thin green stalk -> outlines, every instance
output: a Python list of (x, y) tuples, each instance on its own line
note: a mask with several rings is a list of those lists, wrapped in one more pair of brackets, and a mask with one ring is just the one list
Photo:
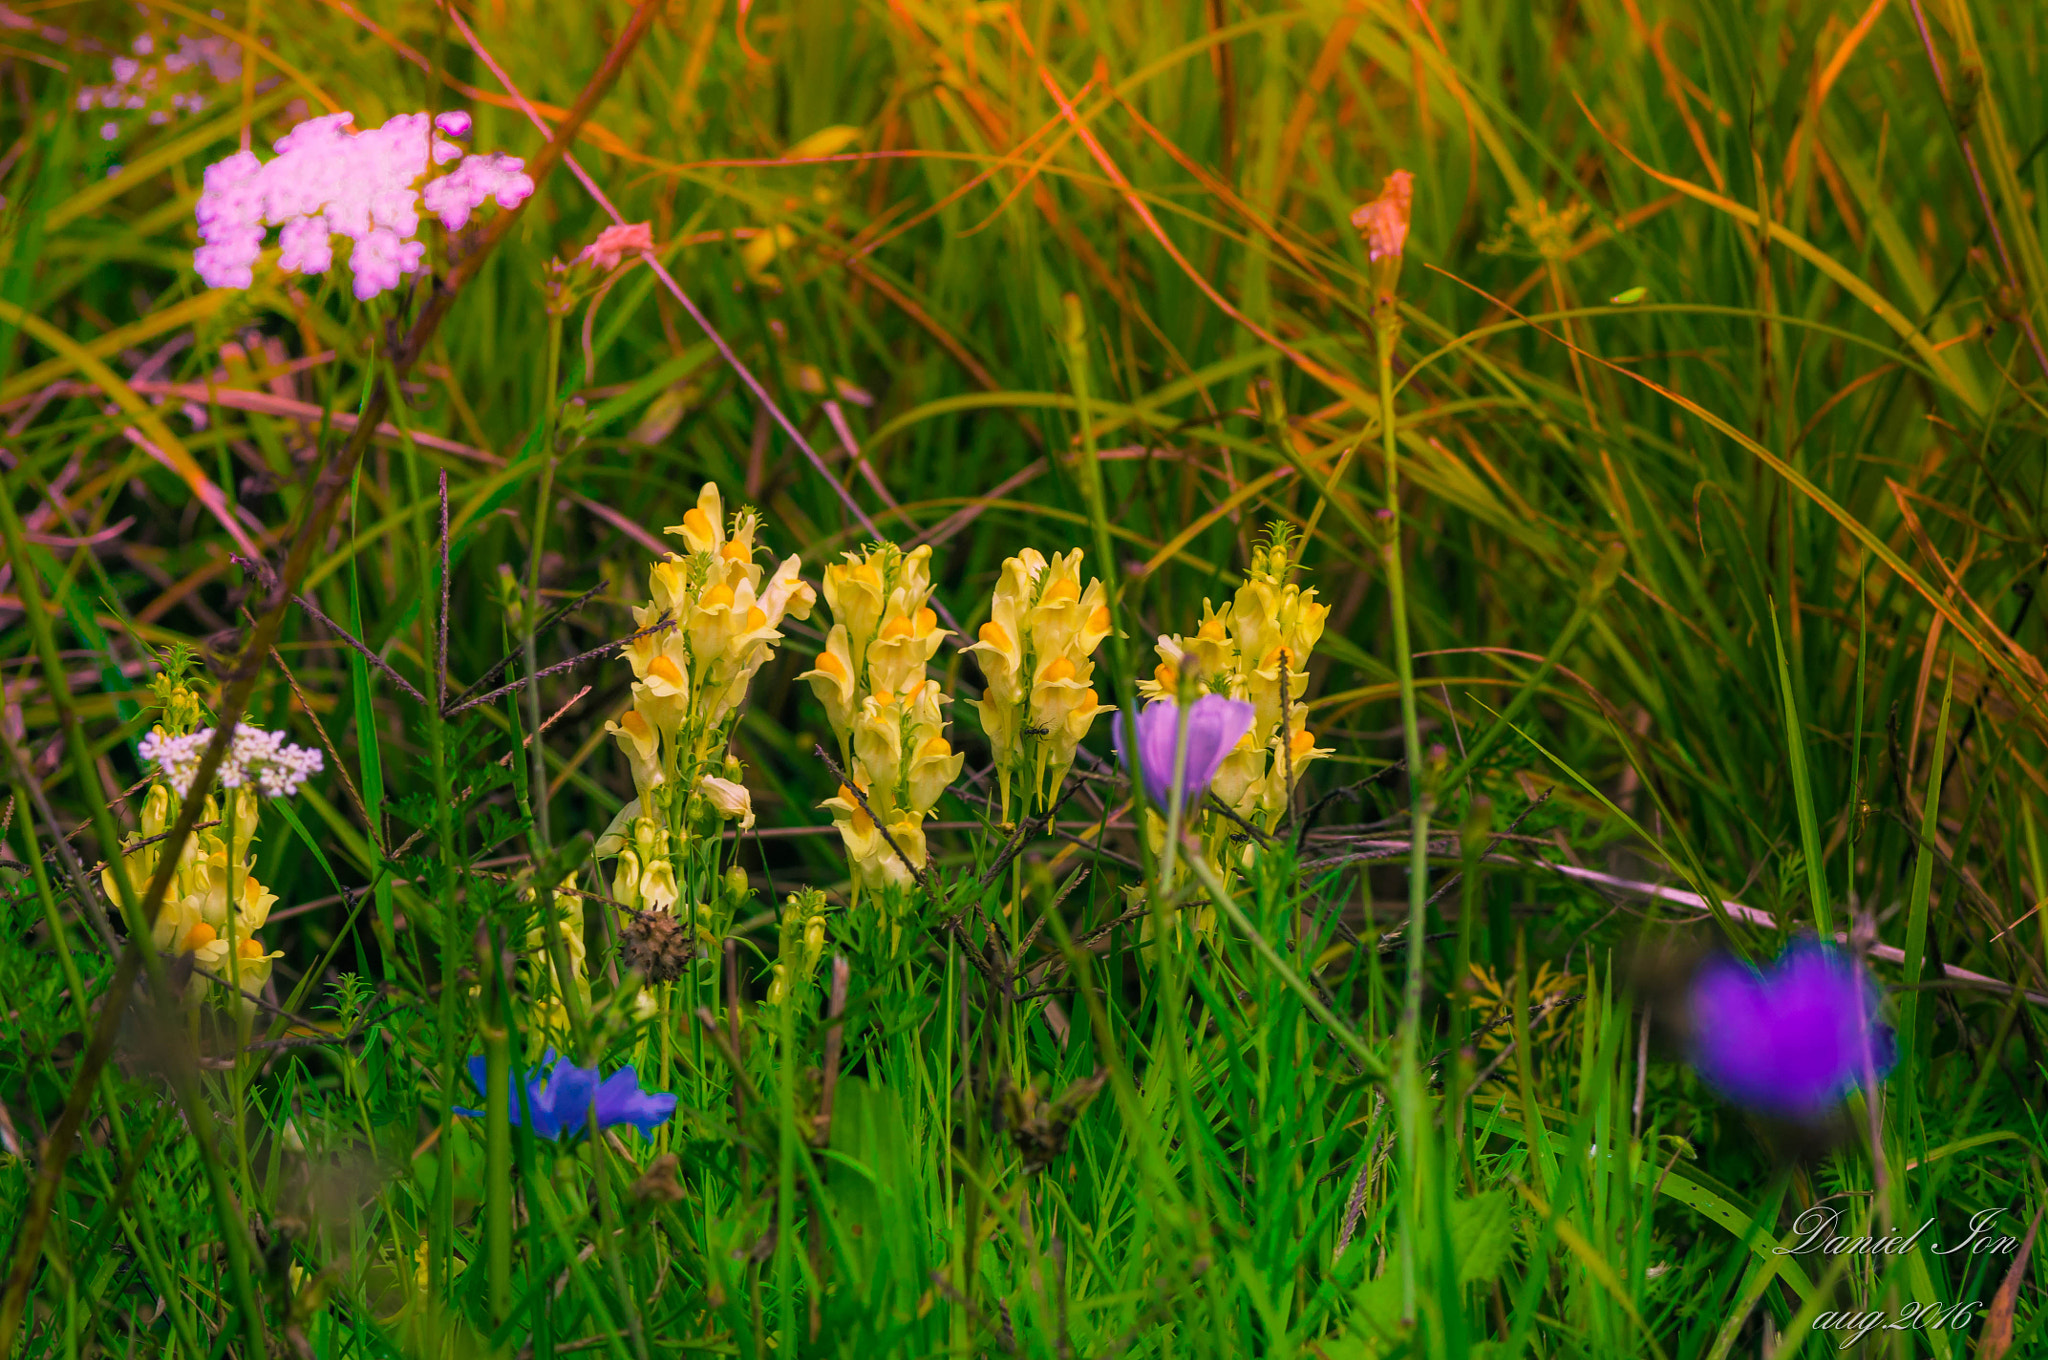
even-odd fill
[(1919, 1090), (1915, 1078), (1925, 1069), (1927, 1056), (1922, 1012), (1931, 1020), (1932, 1008), (1923, 1007), (1918, 985), (1924, 972), (1932, 879), (1935, 863), (1947, 735), (1955, 675), (1952, 666), (1945, 680), (1936, 728), (1930, 752), (1917, 853), (1907, 901), (1907, 931), (1903, 947), (1904, 987), (1900, 1005), (1901, 1066), (1907, 1078), (1903, 1085), (1910, 1092)]
[(778, 1300), (777, 1323), (784, 1350), (794, 1354), (796, 1333), (795, 1286), (799, 1274), (795, 1214), (797, 1144), (798, 1140), (795, 1090), (799, 1067), (795, 1054), (794, 1015), (795, 997), (785, 997), (777, 1010), (780, 1075), (777, 1180), (775, 1267)]
[(512, 1217), (510, 1099), (510, 1039), (501, 1011), (508, 1003), (501, 984), (500, 951), (495, 936), (485, 935), (490, 957), (480, 961), (484, 1012), (491, 1018), (482, 1031), (486, 1068), (485, 1119), (486, 1158), (484, 1224), (486, 1239), (487, 1280), (493, 1325), (501, 1325), (512, 1315), (511, 1265)]
[(1401, 321), (1390, 292), (1375, 299), (1374, 311), (1387, 503), (1382, 555), (1390, 601), (1392, 638), (1410, 799), (1409, 913), (1406, 938), (1407, 970), (1398, 1040), (1396, 1110), (1403, 1183), (1400, 1249), (1402, 1317), (1416, 1317), (1417, 1283), (1415, 1245), (1424, 1228), (1423, 1181), (1428, 1165), (1425, 1147), (1424, 1091), (1420, 1068), (1420, 1033), (1428, 891), (1428, 834), (1435, 796), (1423, 764), (1402, 560), (1397, 441), (1393, 411), (1393, 362)]
[(559, 418), (559, 381), (563, 317), (550, 315), (546, 356), (542, 434), (538, 456), (542, 461), (533, 526), (527, 585), (527, 602), (523, 642), (524, 659), (528, 681), (523, 692), (531, 741), (529, 791), (537, 850), (544, 855), (550, 844), (549, 797), (545, 747), (541, 734), (542, 719), (536, 627), (541, 616), (540, 571), (552, 497)]
[(1824, 852), (1805, 753), (1805, 738), (1800, 719), (1793, 677), (1787, 659), (1773, 601), (1771, 617), (1790, 772), (1802, 842), (1804, 865), (1816, 927), (1822, 940), (1832, 940), (1834, 936), (1824, 862)]

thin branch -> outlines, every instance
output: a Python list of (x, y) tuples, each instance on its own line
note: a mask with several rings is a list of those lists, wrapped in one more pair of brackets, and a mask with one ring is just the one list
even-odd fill
[[(1516, 816), (1507, 831), (1494, 835), (1475, 861), (1483, 861), (1516, 832), (1529, 815), (1549, 799), (1554, 790), (1546, 788), (1540, 796), (1531, 802)], [(1463, 877), (1463, 869), (1449, 876), (1429, 899), (1427, 905), (1432, 905), (1447, 894)]]
[[(449, 705), (470, 706), (464, 701), (479, 688), (492, 682), (509, 668), (520, 656), (522, 652), (511, 652), (502, 657), (459, 694), (444, 703), (444, 711), (453, 712)], [(600, 582), (575, 599), (557, 606), (542, 617), (535, 627), (537, 633), (545, 630), (578, 610), (604, 588), (604, 583)], [(446, 640), (444, 619), (442, 662), (446, 661)], [(446, 593), (444, 589), (443, 608), (447, 608)], [(446, 562), (444, 541), (444, 584)], [(497, 697), (494, 693), (484, 698)]]
[(535, 672), (532, 676), (524, 677), (479, 696), (462, 701), (445, 710), (443, 716), (451, 718), (471, 708), (524, 689), (529, 682), (571, 669), (587, 661), (598, 658), (669, 627), (673, 621), (665, 614), (660, 620), (631, 634)]
[(423, 704), (427, 702), (426, 697), (387, 662), (381, 655), (328, 616), (308, 598), (295, 592), (290, 597), (316, 619), (391, 679), (402, 691), (416, 702)]
[[(384, 843), (380, 823), (372, 819), (366, 804), (340, 756), (338, 748), (326, 730), (317, 713), (307, 700), (290, 669), (274, 647), (269, 650), (272, 661), (284, 675), (294, 696), (311, 721), (321, 744), (330, 757), (332, 767), (341, 781), (345, 792), (375, 843), (381, 848)], [(245, 609), (242, 617), (248, 617)]]

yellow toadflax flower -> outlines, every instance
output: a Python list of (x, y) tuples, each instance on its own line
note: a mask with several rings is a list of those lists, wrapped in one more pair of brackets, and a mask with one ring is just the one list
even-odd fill
[(764, 582), (762, 565), (754, 560), (758, 516), (744, 509), (726, 524), (718, 487), (708, 482), (681, 523), (664, 530), (683, 539), (688, 555), (671, 554), (649, 569), (650, 603), (633, 611), (638, 636), (623, 653), (634, 673), (634, 710), (641, 722), (623, 719), (609, 729), (618, 733), (643, 792), (687, 774), (693, 787), (705, 757), (721, 743), (722, 729), (743, 698), (748, 683), (773, 652), (784, 618), (807, 619), (816, 595), (798, 576), (802, 559), (790, 556)]
[(939, 627), (936, 613), (931, 607), (930, 545), (922, 545), (906, 553), (890, 543), (879, 543), (824, 568), (823, 594), (834, 621), (815, 666), (799, 678), (810, 680), (838, 740), (842, 761), (852, 759), (852, 732), (867, 697), (879, 690), (891, 694), (909, 690), (921, 679), (948, 630)]
[[(1316, 591), (1291, 582), (1290, 536), (1286, 525), (1275, 525), (1268, 543), (1254, 551), (1246, 578), (1231, 600), (1218, 607), (1205, 599), (1203, 621), (1194, 636), (1159, 636), (1156, 648), (1160, 661), (1153, 675), (1137, 686), (1147, 701), (1178, 696), (1184, 673), (1196, 693), (1214, 693), (1252, 703), (1254, 724), (1223, 761), (1209, 787), (1217, 800), (1246, 820), (1270, 829), (1284, 816), (1292, 793), (1310, 762), (1333, 755), (1335, 750), (1318, 746), (1307, 726), (1307, 666), (1325, 625), (1329, 608), (1315, 599)], [(1205, 841), (1219, 846), (1230, 830), (1223, 818), (1206, 816), (1202, 828)]]
[(742, 831), (753, 829), (755, 818), (749, 792), (744, 785), (735, 781), (707, 774), (699, 780), (699, 789), (706, 801), (718, 816), (728, 820), (738, 820)]
[[(243, 995), (239, 1007), (245, 1016), (254, 1013), (253, 998), (267, 982), (274, 961), (283, 951), (266, 952), (256, 937), (278, 899), (254, 875), (251, 851), (259, 814), (258, 793), (247, 785), (231, 790), (235, 854), (232, 858), (221, 825), (204, 827), (187, 840), (150, 934), (158, 951), (168, 955), (192, 954), (195, 971), (185, 993), (188, 1003), (208, 996), (216, 979), (235, 982)], [(161, 834), (174, 818), (174, 796), (164, 784), (155, 784), (145, 796), (140, 820), (143, 839)], [(126, 856), (131, 885), (139, 893), (159, 865), (159, 844), (140, 847)], [(222, 821), (219, 799), (210, 795), (202, 805), (201, 823)], [(113, 901), (117, 891), (111, 867), (103, 871), (103, 883)]]
[(834, 730), (846, 775), (854, 783), (820, 805), (830, 810), (846, 848), (855, 889), (909, 886), (928, 862), (922, 824), (965, 763), (946, 738), (943, 705), (951, 701), (925, 672), (946, 633), (929, 603), (932, 592), (928, 545), (905, 552), (890, 543), (878, 543), (825, 569), (823, 591), (833, 619), (826, 646), (804, 678), (810, 681)]
[(668, 554), (649, 568), (649, 604), (633, 609), (637, 634), (622, 652), (634, 675), (631, 708), (605, 727), (628, 760), (637, 794), (597, 843), (599, 856), (615, 856), (613, 895), (628, 908), (669, 913), (682, 896), (676, 861), (694, 837), (714, 834), (720, 818), (750, 830), (755, 818), (740, 763), (725, 750), (748, 685), (782, 639), (783, 621), (808, 618), (817, 595), (800, 577), (801, 559), (792, 555), (769, 573), (758, 560), (759, 516), (746, 508), (727, 518), (718, 486), (707, 482), (680, 522), (664, 530), (681, 538), (685, 552)]
[(1022, 780), (1026, 795), (1026, 811), (1050, 805), (1071, 766), (1077, 746), (1099, 714), (1111, 711), (1092, 686), (1094, 654), (1111, 627), (1104, 588), (1098, 579), (1081, 585), (1082, 549), (1048, 558), (1028, 547), (1004, 563), (991, 601), (990, 620), (980, 628), (977, 642), (961, 650), (976, 653), (987, 683), (977, 707), (996, 760), (1003, 818), (1008, 821), (1012, 780)]

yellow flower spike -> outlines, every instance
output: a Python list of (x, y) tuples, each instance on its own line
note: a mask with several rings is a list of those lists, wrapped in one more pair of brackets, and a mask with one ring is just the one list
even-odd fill
[[(986, 683), (983, 697), (975, 702), (984, 731), (996, 756), (1007, 803), (1008, 756), (1018, 748), (1020, 721), (1018, 706), (1021, 698), (1020, 675), (1023, 655), (1016, 634), (1014, 617), (1008, 627), (998, 617), (980, 626), (977, 642), (960, 650), (975, 654)], [(999, 614), (1003, 610), (1000, 594), (996, 603)]]
[(836, 795), (819, 806), (829, 809), (847, 855), (851, 879), (856, 892), (871, 882), (871, 870), (888, 851), (887, 846), (874, 823), (862, 808), (852, 789), (842, 784)]
[(835, 795), (819, 806), (834, 809), (836, 821), (838, 815), (843, 815), (847, 823), (863, 834), (872, 831), (873, 824), (852, 789), (842, 783)]
[(860, 789), (874, 815), (894, 832), (899, 823), (920, 823), (965, 761), (944, 739), (943, 693), (925, 671), (948, 631), (931, 606), (930, 548), (924, 545), (907, 552), (880, 542), (825, 569), (823, 592), (834, 617), (825, 650), (807, 675), (832, 721), (851, 784), (822, 805), (831, 809), (845, 847), (855, 888), (911, 880), (908, 869), (886, 867), (893, 856), (882, 833), (852, 792)]
[(664, 855), (644, 865), (639, 881), (639, 893), (641, 901), (647, 909), (659, 911), (672, 909), (680, 896), (671, 861)]
[(1265, 773), (1268, 753), (1266, 746), (1256, 740), (1248, 730), (1222, 761), (1209, 787), (1221, 802), (1243, 816), (1256, 804), (1256, 793)]
[(716, 554), (725, 543), (722, 498), (716, 484), (708, 482), (701, 488), (697, 505), (685, 513), (682, 523), (665, 527), (663, 532), (680, 535), (691, 553)]
[(872, 695), (864, 702), (861, 714), (855, 721), (853, 735), (854, 760), (864, 781), (863, 786), (877, 815), (888, 818), (896, 805), (895, 794), (901, 779), (904, 717), (909, 704), (906, 697)]
[(1096, 604), (1088, 613), (1082, 625), (1079, 641), (1080, 650), (1085, 654), (1092, 654), (1113, 629), (1107, 604)]
[[(882, 624), (867, 656), (870, 678), (877, 690), (900, 691), (911, 689), (924, 678), (925, 668), (936, 652), (947, 630), (932, 628), (921, 634), (917, 630), (915, 614), (906, 612), (893, 612), (896, 601), (892, 601), (892, 612)], [(920, 608), (917, 612), (931, 612)]]
[(636, 629), (646, 628), (662, 617), (679, 618), (688, 588), (688, 564), (681, 557), (672, 554), (650, 566), (649, 579), (651, 606), (646, 610), (635, 609)]
[(792, 555), (781, 563), (767, 584), (757, 592), (757, 600), (767, 614), (770, 626), (779, 627), (783, 618), (808, 619), (817, 599), (816, 591), (799, 577), (801, 558)]
[(658, 667), (651, 665), (646, 681), (632, 685), (633, 706), (654, 731), (672, 736), (683, 726), (687, 714), (690, 689), (681, 667), (669, 657), (657, 657)]
[(237, 909), (239, 929), (249, 931), (261, 929), (267, 922), (269, 912), (279, 899), (245, 870), (241, 878), (241, 894)]
[(660, 738), (653, 725), (638, 708), (628, 708), (617, 721), (605, 723), (605, 733), (615, 737), (621, 750), (628, 758), (636, 791), (643, 802), (649, 798), (652, 790), (666, 782), (660, 755)]
[(828, 565), (824, 570), (823, 594), (835, 621), (847, 628), (850, 654), (857, 675), (865, 663), (867, 647), (879, 625), (884, 605), (883, 584), (880, 571), (872, 562), (858, 554), (847, 553), (845, 562)]
[(881, 853), (878, 863), (868, 869), (870, 882), (879, 885), (884, 883), (899, 887), (910, 887), (928, 861), (928, 850), (921, 816), (907, 816), (891, 822), (888, 829), (896, 845), (908, 859), (908, 866), (889, 846), (887, 841), (881, 841)]
[(161, 783), (153, 783), (145, 796), (140, 816), (141, 833), (144, 839), (160, 835), (169, 828), (173, 820), (171, 793), (168, 787)]
[(851, 729), (856, 705), (857, 689), (846, 627), (835, 623), (828, 633), (825, 649), (818, 654), (814, 667), (797, 677), (808, 681), (824, 709), (840, 746), (842, 760), (849, 757)]
[(806, 974), (814, 971), (823, 953), (826, 941), (826, 918), (821, 914), (813, 914), (805, 922), (802, 938), (803, 966)]
[(1101, 581), (1081, 582), (1082, 549), (1048, 557), (1029, 547), (1004, 563), (991, 601), (990, 618), (973, 647), (987, 683), (977, 706), (996, 757), (1003, 813), (1007, 820), (1011, 778), (1019, 772), (1029, 773), (1034, 790), (1044, 787), (1046, 775), (1063, 779), (1076, 743), (1103, 708), (1092, 691), (1093, 654), (1112, 627)]
[(933, 808), (944, 791), (958, 776), (964, 764), (965, 753), (955, 753), (944, 736), (935, 734), (922, 740), (911, 759), (908, 774), (909, 806), (921, 813), (927, 813)]

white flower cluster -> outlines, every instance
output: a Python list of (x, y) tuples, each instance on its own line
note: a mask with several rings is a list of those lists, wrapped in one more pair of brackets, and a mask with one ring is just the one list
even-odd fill
[[(323, 770), (323, 752), (286, 743), (284, 732), (271, 732), (240, 723), (219, 772), (219, 784), (230, 789), (252, 784), (266, 797), (283, 797), (293, 795), (307, 778)], [(215, 731), (211, 727), (185, 736), (168, 736), (159, 726), (143, 737), (138, 746), (140, 757), (156, 765), (165, 781), (181, 798), (186, 797), (204, 750)]]
[(525, 200), (535, 188), (520, 159), (499, 154), (467, 155), (449, 139), (467, 136), (472, 122), (466, 113), (449, 112), (429, 120), (425, 113), (398, 115), (379, 128), (357, 133), (347, 112), (302, 121), (273, 145), (279, 154), (267, 163), (245, 150), (207, 168), (196, 214), (203, 245), (195, 252), (195, 268), (209, 287), (250, 288), (268, 225), (279, 225), (280, 265), (304, 274), (324, 273), (333, 263), (332, 235), (350, 237), (354, 295), (364, 301), (398, 285), (401, 277), (420, 270), (426, 245), (412, 238), (420, 225), (421, 190), (416, 186), (431, 166), (460, 162), (424, 186), (424, 206), (451, 231), (460, 229), (487, 198), (509, 210)]

